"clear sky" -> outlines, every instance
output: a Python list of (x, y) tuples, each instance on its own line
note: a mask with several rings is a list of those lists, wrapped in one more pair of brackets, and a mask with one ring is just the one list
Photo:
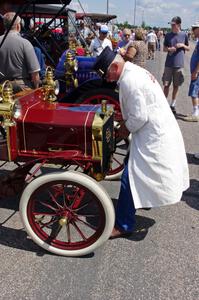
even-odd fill
[[(191, 26), (195, 21), (199, 21), (199, 0), (195, 0), (191, 1), (187, 0), (167, 0), (163, 1), (159, 0), (102, 0), (80, 0), (86, 12), (91, 12), (106, 13), (107, 5), (107, 1), (108, 1), (109, 5), (109, 13), (118, 15), (118, 22), (122, 22), (127, 21), (131, 24), (135, 23), (134, 22), (134, 13), (135, 1), (136, 1), (136, 25), (140, 25), (142, 23), (143, 19), (147, 25), (167, 27), (170, 20), (173, 16), (179, 15), (183, 20), (182, 27), (187, 28)], [(81, 11), (80, 7), (77, 0), (72, 0), (71, 6), (78, 11)]]

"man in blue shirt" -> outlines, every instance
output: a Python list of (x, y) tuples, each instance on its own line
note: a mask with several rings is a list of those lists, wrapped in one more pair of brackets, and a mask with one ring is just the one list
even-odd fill
[(181, 18), (177, 16), (170, 21), (172, 31), (166, 34), (164, 42), (164, 50), (167, 54), (164, 73), (162, 78), (164, 87), (164, 93), (168, 100), (169, 90), (172, 81), (173, 82), (173, 86), (172, 99), (170, 103), (171, 108), (174, 114), (176, 114), (176, 109), (175, 109), (177, 93), (179, 88), (184, 81), (183, 69), (184, 67), (184, 55), (185, 51), (189, 51), (189, 44), (187, 34), (181, 31)]
[[(190, 63), (191, 80), (189, 90), (189, 94), (188, 94), (192, 99), (193, 110), (191, 115), (184, 118), (185, 121), (196, 122), (198, 122), (199, 120), (199, 40), (198, 40), (192, 55)], [(196, 22), (193, 26), (192, 24), (192, 28), (195, 38), (198, 39), (199, 37), (199, 22)]]

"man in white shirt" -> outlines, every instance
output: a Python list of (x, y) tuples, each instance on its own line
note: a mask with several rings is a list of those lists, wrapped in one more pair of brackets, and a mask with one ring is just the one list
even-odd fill
[(91, 55), (95, 57), (99, 55), (103, 50), (104, 49), (108, 46), (112, 51), (112, 45), (111, 41), (107, 38), (108, 31), (109, 31), (107, 26), (105, 25), (101, 25), (99, 32), (99, 37), (95, 37), (91, 42), (90, 49)]
[(112, 238), (129, 234), (133, 231), (135, 224), (135, 213), (136, 209), (143, 208), (158, 207), (176, 203), (180, 201), (183, 191), (189, 187), (189, 172), (184, 144), (181, 132), (167, 102), (161, 87), (155, 78), (146, 70), (132, 63), (124, 61), (119, 54), (116, 55), (107, 47), (96, 60), (94, 69), (104, 77), (109, 82), (117, 82), (119, 87), (119, 98), (123, 121), (118, 133), (120, 137), (126, 137), (129, 133), (133, 134), (130, 144), (129, 158), (124, 170), (121, 180), (121, 187), (116, 210), (116, 222), (115, 227), (112, 233)]
[(154, 59), (155, 55), (155, 51), (157, 42), (157, 37), (153, 30), (150, 30), (148, 34), (147, 34), (148, 50), (148, 59)]

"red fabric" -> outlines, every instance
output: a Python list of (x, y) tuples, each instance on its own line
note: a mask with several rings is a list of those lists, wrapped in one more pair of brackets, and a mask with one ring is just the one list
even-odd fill
[(76, 48), (76, 52), (77, 56), (85, 56), (85, 49), (81, 47), (77, 47), (79, 48)]

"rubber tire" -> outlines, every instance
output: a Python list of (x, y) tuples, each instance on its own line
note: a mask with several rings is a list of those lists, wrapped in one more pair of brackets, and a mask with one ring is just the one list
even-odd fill
[[(86, 175), (75, 171), (66, 171), (68, 172), (54, 173), (48, 174), (41, 176), (37, 178), (27, 185), (22, 194), (20, 201), (19, 209), (23, 224), (28, 234), (32, 239), (35, 243), (44, 249), (55, 254), (65, 256), (82, 256), (90, 253), (103, 244), (110, 236), (114, 226), (115, 222), (115, 213), (113, 204), (108, 194), (100, 184), (93, 179)], [(89, 246), (85, 248), (76, 250), (67, 250), (59, 249), (46, 243), (35, 234), (29, 223), (27, 215), (27, 208), (30, 197), (37, 188), (44, 184), (56, 180), (67, 180), (75, 182), (80, 184), (88, 189), (97, 196), (103, 207), (105, 215), (105, 227), (103, 232), (99, 239)]]
[(106, 96), (112, 97), (119, 105), (119, 93), (112, 89), (106, 88), (100, 87), (102, 88), (91, 89), (84, 93), (77, 99), (76, 103), (84, 103), (85, 100), (93, 96), (98, 95), (104, 95), (104, 99), (106, 99)]

